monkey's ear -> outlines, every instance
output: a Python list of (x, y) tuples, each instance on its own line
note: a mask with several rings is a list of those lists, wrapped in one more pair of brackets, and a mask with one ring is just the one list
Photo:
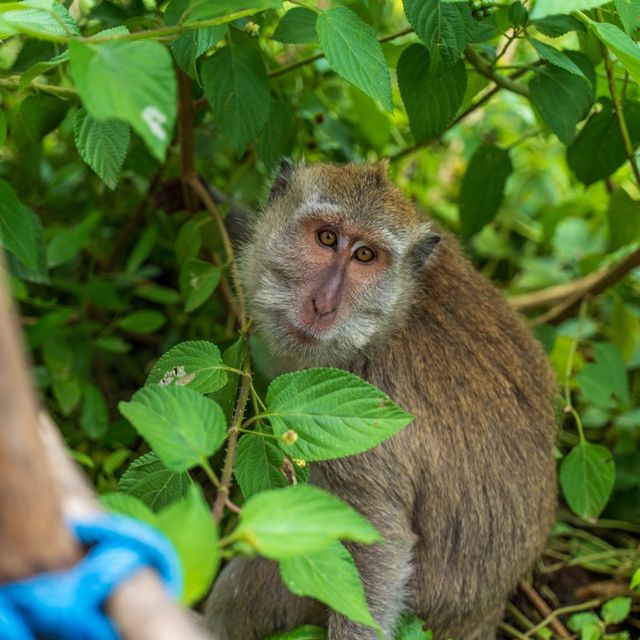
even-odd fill
[(379, 185), (381, 185), (388, 180), (387, 179), (389, 164), (389, 160), (385, 158), (373, 164), (371, 168), (375, 176)]
[(268, 202), (270, 204), (277, 198), (285, 193), (289, 187), (292, 178), (295, 172), (295, 167), (291, 161), (285, 158), (283, 158), (280, 163), (278, 171), (274, 181), (269, 195)]
[(417, 273), (426, 263), (441, 239), (439, 235), (429, 232), (414, 244), (410, 251), (410, 258), (412, 267)]

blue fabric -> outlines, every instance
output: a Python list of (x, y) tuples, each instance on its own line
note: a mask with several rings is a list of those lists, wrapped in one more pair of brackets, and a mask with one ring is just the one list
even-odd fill
[(115, 640), (119, 637), (113, 625), (102, 609), (103, 602), (119, 584), (142, 567), (151, 566), (157, 570), (172, 595), (179, 596), (182, 590), (182, 577), (177, 558), (171, 544), (152, 528), (128, 517), (109, 514), (101, 514), (91, 519), (71, 523), (71, 528), (79, 540), (88, 550), (85, 556), (74, 566), (67, 570), (40, 574), (21, 581), (0, 585), (0, 640), (33, 640), (37, 637), (49, 640)]

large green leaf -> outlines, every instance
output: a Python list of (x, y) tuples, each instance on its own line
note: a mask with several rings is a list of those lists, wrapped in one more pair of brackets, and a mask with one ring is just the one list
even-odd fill
[(152, 369), (147, 378), (145, 385), (159, 385), (163, 386), (174, 385), (185, 386), (200, 393), (210, 393), (219, 389), (227, 383), (227, 376), (218, 347), (212, 343), (204, 341), (186, 341), (175, 346), (161, 356)]
[(222, 273), (222, 268), (209, 262), (194, 258), (189, 258), (182, 266), (180, 273), (179, 282), (181, 294), (185, 302), (185, 310), (188, 314), (193, 311), (206, 302), (217, 287), (220, 281)]
[[(250, 15), (254, 12), (259, 12), (269, 8), (278, 8), (282, 5), (282, 0), (190, 0), (187, 4), (186, 9), (178, 21), (188, 23), (200, 20), (207, 20), (220, 17), (222, 22), (229, 22), (238, 18), (242, 15)], [(178, 0), (177, 4), (181, 5), (184, 4), (184, 0)]]
[(536, 19), (552, 15), (561, 14), (568, 14), (575, 11), (582, 11), (603, 5), (611, 0), (537, 0), (531, 13), (531, 18)]
[(356, 13), (345, 7), (337, 7), (321, 13), (317, 20), (317, 32), (323, 53), (334, 70), (345, 79), (379, 102), (390, 113), (393, 109), (390, 74), (381, 46), (372, 27), (363, 21)]
[(48, 39), (60, 41), (80, 34), (77, 23), (63, 4), (52, 0), (28, 0), (21, 2), (8, 2), (0, 4), (0, 36), (21, 33), (36, 38)]
[(455, 4), (448, 3), (441, 0), (403, 0), (405, 12), (408, 20), (431, 54), (432, 63), (437, 67), (441, 62), (446, 66), (453, 64), (459, 59), (467, 43), (467, 32), (464, 15)]
[(270, 106), (270, 97), (268, 79), (260, 51), (252, 47), (232, 45), (221, 48), (201, 65), (201, 77), (206, 96), (211, 106), (214, 118), (219, 129), (230, 142), (238, 153), (242, 152), (246, 147), (260, 132), (265, 125), (269, 116)]
[(531, 21), (532, 23), (539, 32), (551, 38), (556, 38), (565, 34), (571, 31), (575, 31), (583, 33), (586, 32), (586, 27), (581, 21), (572, 16), (559, 14), (561, 15), (552, 15)]
[(318, 15), (316, 12), (304, 7), (294, 7), (288, 11), (281, 19), (272, 37), (274, 40), (289, 44), (297, 44), (318, 43), (318, 38), (316, 24)]
[(636, 42), (615, 25), (607, 23), (591, 22), (590, 25), (596, 35), (615, 55), (618, 60), (636, 82), (640, 82), (640, 48)]
[(587, 79), (554, 65), (546, 65), (538, 71), (530, 82), (531, 101), (545, 123), (558, 137), (565, 144), (571, 143), (575, 135), (576, 125), (587, 116), (594, 99), (594, 89)]
[(153, 448), (167, 468), (177, 472), (185, 471), (200, 464), (222, 446), (226, 435), (226, 423), (223, 412), (217, 403), (186, 387), (172, 385), (167, 387), (147, 386), (137, 392), (129, 402), (120, 402), (118, 406), (120, 411)]
[(191, 484), (186, 496), (157, 514), (159, 528), (169, 539), (176, 549), (183, 569), (184, 583), (183, 601), (188, 605), (200, 600), (209, 588), (218, 568), (220, 557), (218, 546), (218, 529), (205, 499), (198, 485)]
[(613, 251), (627, 244), (640, 241), (640, 201), (633, 199), (624, 188), (619, 188), (611, 195), (607, 212), (610, 240), (610, 247)]
[(550, 45), (534, 38), (528, 38), (528, 40), (542, 58), (546, 60), (554, 66), (561, 68), (590, 82), (582, 70), (569, 56)]
[[(567, 149), (567, 161), (569, 166), (579, 180), (587, 185), (609, 176), (617, 170), (626, 160), (625, 147), (618, 123), (609, 100), (600, 97), (602, 105), (602, 111), (592, 114), (571, 145)], [(628, 101), (623, 106), (623, 110), (627, 124), (632, 144), (637, 145), (640, 140), (640, 103)]]
[(114, 189), (117, 183), (119, 174), (125, 159), (129, 145), (130, 137), (129, 127), (126, 122), (118, 120), (97, 120), (87, 113), (83, 108), (76, 112), (74, 119), (74, 137), (76, 146), (83, 160), (90, 166), (109, 188)]
[(337, 540), (344, 539), (368, 544), (382, 541), (381, 537), (373, 526), (361, 515), (336, 497), (316, 487), (308, 485), (297, 485), (281, 489), (265, 491), (255, 495), (246, 502), (240, 515), (238, 527), (230, 536), (235, 541), (242, 542), (268, 558), (281, 559), (319, 551), (327, 547)]
[(21, 203), (12, 187), (0, 178), (0, 245), (9, 251), (26, 266), (34, 269), (38, 268), (38, 257), (40, 248), (43, 244), (42, 237), (42, 230), (36, 214), (30, 209)]
[(588, 519), (597, 518), (606, 505), (614, 484), (615, 476), (615, 465), (610, 451), (605, 446), (584, 442), (577, 446), (564, 458), (560, 467), (559, 479), (567, 502), (574, 513), (583, 518)]
[(117, 119), (127, 121), (141, 137), (156, 158), (162, 160), (171, 141), (176, 114), (176, 79), (170, 55), (165, 47), (156, 42), (148, 41), (111, 41), (93, 44), (88, 41), (72, 40), (69, 44), (71, 74), (84, 105), (92, 116), (98, 120)]
[(271, 106), (269, 119), (261, 134), (256, 146), (256, 150), (261, 161), (269, 168), (277, 167), (282, 158), (289, 155), (294, 149), (296, 138), (296, 130), (294, 116), (288, 102), (284, 100), (273, 100)]
[(73, 259), (88, 244), (95, 229), (102, 218), (101, 212), (93, 211), (83, 219), (72, 226), (54, 230), (52, 234), (46, 250), (47, 264), (49, 268), (54, 268), (63, 264)]
[(246, 500), (247, 499), (262, 491), (284, 487), (288, 485), (286, 477), (281, 469), (284, 463), (284, 453), (272, 442), (268, 438), (257, 435), (247, 434), (241, 438), (238, 444), (234, 470), (235, 476)]
[(100, 502), (107, 510), (116, 512), (139, 520), (147, 524), (157, 527), (158, 523), (157, 516), (141, 501), (138, 498), (117, 492), (102, 494), (100, 497)]
[(621, 623), (629, 616), (631, 609), (632, 601), (631, 597), (617, 596), (606, 602), (604, 604), (601, 609), (601, 616), (603, 621), (608, 625)]
[(197, 59), (210, 49), (216, 44), (225, 36), (227, 29), (227, 25), (218, 25), (218, 26), (196, 29), (188, 31), (171, 43), (171, 48), (177, 63), (192, 79), (199, 80), (196, 65)]
[(286, 374), (275, 379), (269, 387), (266, 400), (269, 418), (275, 434), (282, 436), (291, 429), (298, 435), (297, 441), (291, 445), (279, 440), (280, 445), (288, 456), (305, 460), (321, 460), (356, 454), (371, 448), (393, 436), (412, 421), (413, 417), (399, 408), (380, 390), (350, 373), (335, 369), (310, 369)]
[[(235, 402), (240, 375), (229, 372), (227, 383), (221, 388), (213, 393), (211, 397), (219, 403), (225, 415), (228, 422), (230, 422), (235, 405)], [(231, 346), (226, 349), (222, 355), (222, 359), (225, 365), (231, 368), (241, 370), (245, 361), (246, 353), (246, 343), (244, 337), (240, 337)]]
[(640, 0), (614, 0), (614, 4), (626, 32), (630, 37), (640, 26)]
[(616, 402), (625, 406), (629, 406), (630, 402), (628, 378), (623, 358), (613, 344), (607, 343), (596, 343), (593, 348), (595, 362), (586, 364), (576, 377), (576, 381), (580, 388), (586, 400), (598, 407), (604, 408), (615, 406)]
[(282, 578), (288, 589), (296, 595), (311, 597), (324, 603), (352, 620), (377, 629), (379, 628), (368, 609), (363, 584), (352, 556), (340, 542), (336, 542), (322, 550), (299, 556), (281, 559), (279, 565)]
[(137, 498), (154, 511), (158, 511), (170, 505), (186, 495), (189, 487), (192, 483), (190, 476), (185, 472), (178, 473), (167, 468), (160, 460), (155, 452), (151, 451), (132, 462), (118, 482), (119, 491)]
[(513, 169), (508, 150), (502, 149), (491, 144), (481, 144), (472, 156), (462, 183), (460, 195), (460, 217), (462, 232), (465, 237), (470, 237), (479, 231), (495, 217), (501, 205), (504, 195), (504, 189), (506, 181)]
[(405, 50), (400, 57), (397, 70), (399, 87), (409, 118), (410, 126), (416, 142), (427, 140), (437, 136), (451, 123), (462, 103), (467, 85), (467, 73), (464, 63), (460, 60), (451, 67), (445, 68), (440, 66), (432, 67), (428, 50), (420, 44), (414, 44)]

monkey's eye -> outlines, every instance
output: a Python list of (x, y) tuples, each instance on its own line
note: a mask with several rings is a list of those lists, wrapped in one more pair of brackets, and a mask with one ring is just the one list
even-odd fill
[(318, 241), (323, 245), (329, 247), (334, 247), (337, 243), (337, 237), (336, 233), (330, 230), (325, 229), (318, 232), (317, 235)]
[(362, 263), (370, 263), (375, 259), (376, 255), (373, 249), (369, 247), (365, 246), (361, 246), (355, 251), (354, 255), (355, 259)]

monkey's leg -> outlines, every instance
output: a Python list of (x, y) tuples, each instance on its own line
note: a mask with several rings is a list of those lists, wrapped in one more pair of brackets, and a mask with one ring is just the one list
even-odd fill
[(302, 598), (291, 594), (281, 580), (277, 563), (261, 558), (234, 558), (224, 569), (216, 581), (206, 603), (205, 618), (207, 626), (213, 633), (217, 640), (263, 640), (268, 634), (294, 628), (303, 624), (315, 624), (326, 627), (326, 607), (309, 598)]
[[(382, 527), (377, 526), (388, 542), (383, 544), (367, 545), (346, 545), (352, 553), (361, 575), (365, 588), (368, 605), (373, 616), (382, 629), (385, 640), (392, 640), (395, 628), (408, 599), (408, 585), (413, 569), (412, 564), (413, 540), (406, 537), (399, 537), (397, 532), (385, 532)], [(329, 611), (328, 640), (377, 640), (378, 637), (373, 629), (356, 623), (333, 611)]]

